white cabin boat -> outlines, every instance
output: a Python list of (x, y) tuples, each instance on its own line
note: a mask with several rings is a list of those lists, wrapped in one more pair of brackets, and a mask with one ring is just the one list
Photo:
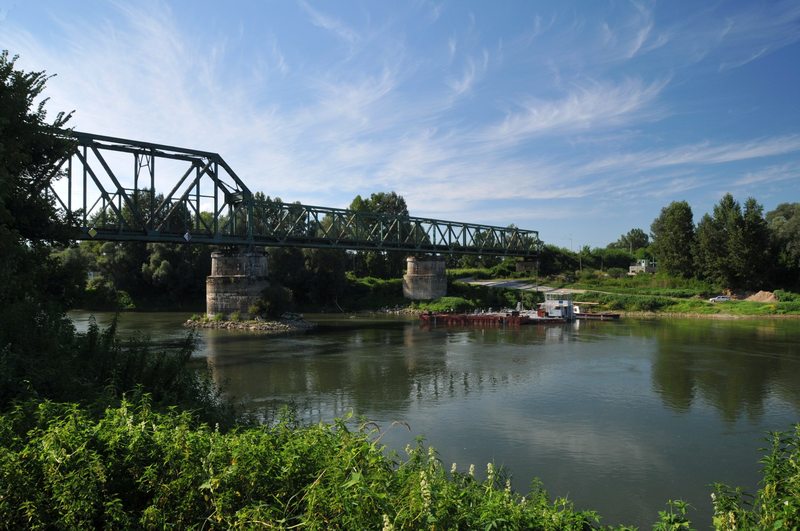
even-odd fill
[(545, 301), (542, 305), (545, 317), (559, 318), (571, 321), (575, 318), (574, 314), (572, 293), (557, 291), (545, 292)]

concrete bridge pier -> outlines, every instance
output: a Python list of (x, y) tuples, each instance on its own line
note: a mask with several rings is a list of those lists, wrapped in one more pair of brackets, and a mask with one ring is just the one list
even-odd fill
[(447, 280), (444, 259), (436, 257), (407, 257), (407, 271), (403, 278), (403, 291), (404, 297), (413, 300), (427, 300), (439, 298), (446, 295)]
[(207, 316), (212, 317), (220, 313), (225, 319), (235, 312), (239, 313), (242, 319), (250, 318), (249, 309), (260, 299), (262, 291), (270, 285), (267, 278), (268, 272), (268, 255), (263, 252), (246, 251), (233, 253), (217, 252), (212, 253), (211, 275), (206, 278), (206, 290)]

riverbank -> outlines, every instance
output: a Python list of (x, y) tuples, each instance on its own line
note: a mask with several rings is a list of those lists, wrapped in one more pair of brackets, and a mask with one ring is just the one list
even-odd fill
[(633, 311), (619, 311), (621, 317), (628, 318), (667, 319), (697, 319), (720, 320), (795, 320), (800, 319), (800, 314), (740, 314), (718, 313), (667, 312)]

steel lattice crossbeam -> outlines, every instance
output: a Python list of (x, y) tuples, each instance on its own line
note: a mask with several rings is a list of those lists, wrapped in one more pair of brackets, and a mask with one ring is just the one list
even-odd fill
[[(531, 257), (537, 256), (542, 246), (536, 231), (385, 214), (380, 214), (281, 202), (257, 198), (219, 154), (77, 132), (68, 132), (76, 141), (75, 151), (56, 168), (60, 174), (47, 191), (76, 230), (76, 239), (193, 243), (228, 245), (284, 246), (433, 253), (500, 255)], [(157, 189), (170, 190), (163, 195)]]

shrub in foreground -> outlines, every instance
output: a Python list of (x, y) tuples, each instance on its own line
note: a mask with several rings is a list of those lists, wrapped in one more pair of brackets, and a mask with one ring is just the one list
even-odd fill
[[(27, 401), (0, 417), (0, 528), (202, 528), (417, 529), (591, 529), (599, 527), (599, 516), (592, 511), (579, 511), (563, 497), (552, 501), (537, 481), (525, 497), (515, 492), (504, 472), (487, 464), (485, 480), (476, 479), (473, 467), (443, 466), (432, 447), (408, 446), (403, 459), (382, 447), (377, 431), (338, 420), (333, 423), (301, 426), (288, 416), (269, 426), (243, 427), (226, 432), (198, 423), (188, 412), (154, 412), (146, 396), (133, 403), (126, 401), (97, 418), (77, 405)], [(800, 522), (800, 424), (793, 433), (773, 435), (772, 447), (762, 462), (765, 470), (761, 489), (754, 498), (721, 484), (714, 487), (714, 526), (719, 529), (795, 529)], [(667, 530), (690, 529), (685, 502), (669, 501), (666, 510), (660, 511), (653, 528)]]
[(289, 418), (270, 426), (243, 428), (223, 433), (204, 424), (197, 425), (187, 413), (153, 411), (146, 399), (108, 409), (98, 421), (76, 405), (26, 402), (0, 418), (0, 527), (116, 528), (305, 527), (312, 529), (493, 529), (585, 529), (598, 521), (595, 513), (576, 511), (567, 499), (550, 500), (537, 483), (527, 498), (515, 493), (502, 473), (489, 464), (485, 481), (475, 479), (473, 469), (446, 471), (433, 450), (421, 446), (407, 447), (404, 460), (386, 453), (369, 429), (351, 429), (344, 421), (301, 427)]

